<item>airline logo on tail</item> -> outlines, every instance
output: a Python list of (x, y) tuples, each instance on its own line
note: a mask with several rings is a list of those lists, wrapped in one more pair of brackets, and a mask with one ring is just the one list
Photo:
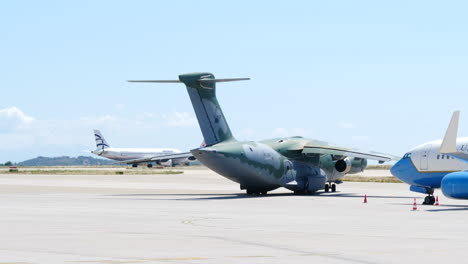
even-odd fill
[(101, 136), (96, 134), (95, 133), (96, 141), (96, 146), (99, 147), (97, 148), (102, 147), (102, 149), (106, 148), (107, 147), (108, 149), (109, 145), (105, 143), (104, 142)]
[(94, 130), (94, 133), (96, 144), (97, 149), (101, 149), (103, 150), (110, 147), (107, 143), (103, 136), (102, 135), (99, 130)]

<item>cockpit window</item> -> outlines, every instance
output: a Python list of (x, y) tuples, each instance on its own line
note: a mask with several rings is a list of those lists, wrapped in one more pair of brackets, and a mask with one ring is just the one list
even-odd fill
[(411, 157), (411, 153), (406, 153), (403, 157), (403, 159), (406, 159)]

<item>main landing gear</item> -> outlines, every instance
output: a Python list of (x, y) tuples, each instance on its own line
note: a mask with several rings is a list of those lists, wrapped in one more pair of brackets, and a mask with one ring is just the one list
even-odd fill
[(325, 192), (336, 192), (336, 184), (334, 183), (326, 183), (325, 186)]
[(248, 195), (266, 195), (267, 193), (267, 191), (262, 191), (247, 189), (246, 192)]

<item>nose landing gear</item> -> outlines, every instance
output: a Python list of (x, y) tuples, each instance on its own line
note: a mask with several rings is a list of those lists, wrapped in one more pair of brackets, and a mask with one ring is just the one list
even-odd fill
[(423, 203), (421, 204), (426, 205), (434, 205), (435, 203), (435, 197), (433, 196), (434, 190), (433, 188), (426, 188), (426, 193), (429, 195), (425, 197)]
[(425, 205), (434, 205), (435, 203), (435, 197), (433, 195), (430, 195), (426, 196), (422, 204)]

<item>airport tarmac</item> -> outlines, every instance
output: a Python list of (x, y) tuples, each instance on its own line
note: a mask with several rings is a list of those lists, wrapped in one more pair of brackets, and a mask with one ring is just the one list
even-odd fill
[[(410, 192), (407, 184), (389, 183), (365, 183), (347, 182), (338, 186), (338, 193), (322, 193), (311, 196), (295, 196), (285, 189), (279, 189), (266, 196), (247, 196), (232, 182), (207, 170), (184, 170), (185, 174), (163, 175), (24, 175), (0, 174), (0, 264), (11, 263), (241, 263), (438, 263), (462, 262), (467, 256), (468, 236), (465, 232), (468, 221), (468, 201), (447, 199), (437, 191), (442, 206), (420, 206), (424, 195)], [(418, 211), (412, 211), (413, 196), (418, 198)], [(363, 195), (368, 195), (368, 204), (363, 204)]]

